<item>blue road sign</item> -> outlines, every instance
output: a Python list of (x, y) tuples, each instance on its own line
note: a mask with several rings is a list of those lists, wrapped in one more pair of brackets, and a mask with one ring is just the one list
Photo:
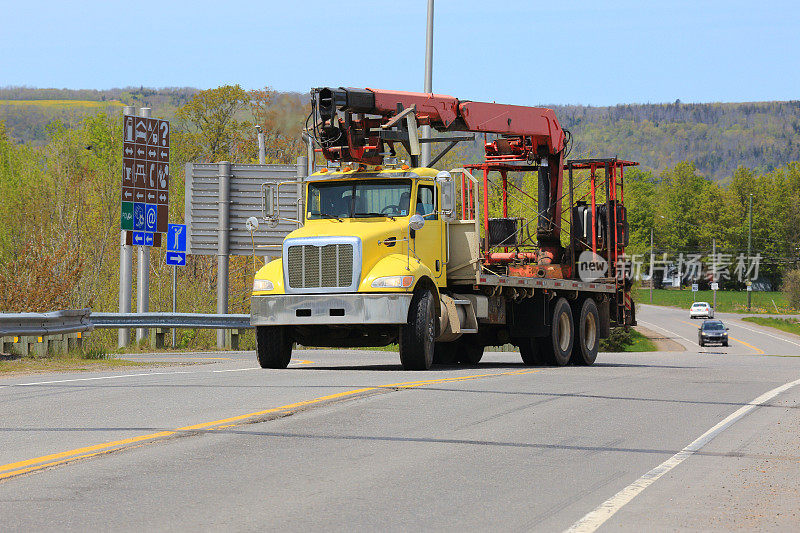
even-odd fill
[(157, 227), (157, 206), (154, 204), (146, 204), (145, 211), (145, 227), (146, 231), (151, 232), (155, 232)]
[(168, 224), (167, 241), (167, 251), (186, 252), (186, 225), (180, 224)]
[(153, 246), (154, 242), (154, 233), (149, 232), (145, 232), (144, 237), (144, 245), (147, 246)]
[(171, 251), (167, 251), (166, 256), (166, 264), (168, 265), (185, 266), (186, 262), (186, 254), (182, 252)]
[(134, 223), (134, 230), (140, 231), (145, 229), (145, 203), (134, 203), (133, 213)]
[(136, 231), (132, 232), (132, 244), (135, 245), (144, 245), (145, 241), (144, 232), (139, 231)]

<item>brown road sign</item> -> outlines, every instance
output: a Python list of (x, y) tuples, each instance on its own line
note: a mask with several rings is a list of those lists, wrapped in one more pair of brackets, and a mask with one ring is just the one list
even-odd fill
[(141, 117), (136, 117), (134, 129), (133, 133), (134, 137), (134, 142), (138, 144), (147, 145), (147, 125), (148, 119)]
[(170, 134), (170, 125), (168, 121), (164, 120), (160, 120), (158, 125), (160, 142), (159, 141), (158, 145), (164, 148), (169, 149)]
[[(170, 126), (168, 121), (141, 117), (125, 116), (123, 120), (123, 158), (122, 201), (127, 202), (136, 202), (158, 208), (158, 231), (166, 231), (168, 203), (169, 199), (169, 150)], [(160, 237), (157, 233), (154, 238), (160, 243)]]
[(135, 183), (134, 178), (134, 168), (135, 160), (132, 158), (123, 157), (123, 176), (122, 183), (123, 187), (133, 187)]
[(147, 161), (146, 182), (146, 188), (149, 189), (156, 190), (158, 181), (157, 179), (158, 175), (158, 163), (153, 161)]
[(168, 205), (158, 205), (157, 210), (157, 232), (166, 232), (168, 229)]

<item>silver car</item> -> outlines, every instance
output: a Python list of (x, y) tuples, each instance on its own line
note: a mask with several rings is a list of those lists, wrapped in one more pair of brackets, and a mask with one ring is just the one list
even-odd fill
[(696, 302), (691, 305), (690, 311), (690, 319), (701, 318), (714, 318), (714, 310), (709, 303), (705, 302)]

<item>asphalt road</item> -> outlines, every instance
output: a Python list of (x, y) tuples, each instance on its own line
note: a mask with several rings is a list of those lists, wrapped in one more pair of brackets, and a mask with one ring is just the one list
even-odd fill
[(252, 352), (141, 357), (195, 363), (124, 371), (40, 375), (0, 379), (0, 505), (3, 530), (328, 530), (583, 530), (800, 530), (800, 452), (796, 443), (800, 425), (800, 338), (719, 315), (730, 326), (731, 346), (700, 348), (696, 343), (698, 321), (690, 321), (687, 311), (641, 306), (639, 322), (685, 346), (685, 351), (636, 354), (601, 354), (593, 367), (524, 367), (516, 353), (491, 353), (477, 367), (436, 367), (426, 372), (402, 372), (395, 352), (298, 350), (289, 369), (268, 371), (257, 368)]

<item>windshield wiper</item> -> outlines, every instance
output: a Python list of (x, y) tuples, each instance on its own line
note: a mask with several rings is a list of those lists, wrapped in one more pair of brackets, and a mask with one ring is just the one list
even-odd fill
[(387, 217), (394, 221), (397, 219), (394, 216), (386, 214), (373, 212), (356, 212), (355, 214), (354, 212), (354, 217)]
[(340, 222), (342, 222), (342, 220), (339, 216), (327, 213), (311, 213), (312, 215), (319, 216), (323, 218), (331, 219), (335, 219)]

